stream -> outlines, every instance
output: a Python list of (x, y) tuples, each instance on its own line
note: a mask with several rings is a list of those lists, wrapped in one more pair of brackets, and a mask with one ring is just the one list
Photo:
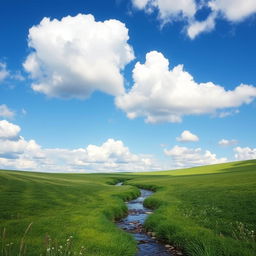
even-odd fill
[[(138, 250), (136, 256), (171, 256), (182, 255), (181, 253), (176, 251), (174, 247), (170, 245), (166, 245), (156, 240), (155, 233), (153, 232), (146, 232), (143, 227), (143, 225), (148, 215), (152, 213), (153, 211), (143, 206), (143, 203), (146, 198), (153, 194), (153, 192), (145, 189), (140, 189), (140, 193), (141, 193), (139, 197), (126, 203), (128, 208), (128, 215), (124, 218), (120, 220), (117, 224), (120, 228), (132, 234), (137, 242)], [(116, 186), (121, 186), (124, 184), (121, 182), (116, 184)]]

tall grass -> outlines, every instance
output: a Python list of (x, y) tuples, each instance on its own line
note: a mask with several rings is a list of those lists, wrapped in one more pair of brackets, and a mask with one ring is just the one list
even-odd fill
[[(65, 241), (59, 242), (57, 240), (53, 240), (52, 238), (47, 235), (45, 238), (44, 248), (42, 248), (43, 253), (37, 254), (40, 256), (85, 256), (86, 254), (86, 249), (83, 245), (78, 249), (74, 248), (73, 245), (73, 236), (69, 236)], [(29, 246), (26, 242), (26, 238), (32, 225), (32, 223), (30, 223), (26, 229), (19, 243), (11, 242), (6, 242), (10, 239), (5, 235), (7, 235), (6, 228), (3, 229), (1, 240), (1, 256), (26, 256), (29, 251)]]
[(86, 254), (86, 248), (83, 246), (81, 246), (77, 251), (74, 247), (73, 249), (73, 236), (69, 236), (66, 240), (61, 243), (57, 242), (59, 241), (54, 241), (49, 237), (47, 235), (46, 240), (46, 246), (45, 253), (40, 256), (44, 256), (85, 256)]
[(33, 223), (30, 223), (27, 227), (21, 239), (19, 244), (15, 244), (14, 242), (7, 242), (8, 240), (6, 229), (7, 228), (3, 228), (3, 230), (1, 240), (1, 255), (4, 256), (15, 256), (13, 255), (22, 256), (26, 256), (27, 248), (26, 241), (26, 237)]

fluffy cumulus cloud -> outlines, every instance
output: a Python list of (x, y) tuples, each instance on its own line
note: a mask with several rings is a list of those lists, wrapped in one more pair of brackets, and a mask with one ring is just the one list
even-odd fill
[(9, 109), (7, 105), (3, 104), (1, 105), (0, 106), (0, 117), (5, 118), (10, 118), (14, 117), (15, 113), (11, 110)]
[(0, 82), (1, 82), (5, 79), (10, 75), (9, 71), (7, 70), (7, 66), (5, 62), (0, 62)]
[(19, 137), (20, 127), (2, 119), (0, 122), (0, 168), (42, 171), (57, 171), (64, 172), (68, 171), (79, 172), (104, 172), (127, 171), (142, 171), (155, 170), (159, 169), (159, 166), (151, 155), (136, 154), (132, 153), (129, 148), (125, 146), (123, 142), (119, 140), (109, 139), (99, 146), (95, 145), (89, 145), (84, 148), (73, 149), (53, 148), (43, 148), (33, 140), (26, 140), (20, 136)]
[(19, 126), (11, 123), (6, 120), (1, 120), (0, 123), (0, 139), (12, 139), (17, 137), (20, 131), (21, 130)]
[(37, 166), (33, 159), (38, 157), (42, 154), (40, 151), (40, 146), (33, 140), (26, 141), (23, 137), (19, 136), (21, 128), (17, 125), (11, 123), (5, 120), (1, 120), (0, 123), (0, 168), (17, 169), (26, 169), (26, 168), (30, 169)]
[(238, 160), (245, 160), (256, 159), (256, 148), (244, 147), (236, 147), (235, 149), (234, 147), (235, 157)]
[[(240, 22), (247, 18), (256, 13), (256, 0), (248, 0), (244, 1), (240, 0), (213, 0), (207, 1), (185, 0), (178, 1), (166, 0), (132, 0), (132, 3), (135, 8), (140, 10), (144, 10), (146, 13), (151, 14), (154, 10), (158, 12), (158, 18), (163, 25), (171, 22), (179, 20), (183, 20), (186, 24), (186, 28), (187, 34), (192, 40), (201, 33), (204, 32), (209, 32), (215, 28), (216, 19), (220, 18), (232, 22)], [(202, 21), (198, 21), (196, 18), (197, 11), (201, 10), (203, 8), (208, 8), (210, 11), (210, 13), (206, 19)]]
[(89, 145), (85, 148), (75, 149), (76, 150), (58, 149), (46, 149), (45, 152), (49, 160), (59, 163), (56, 168), (61, 168), (61, 162), (68, 166), (69, 170), (84, 170), (92, 172), (96, 172), (99, 171), (104, 172), (127, 171), (138, 171), (153, 170), (158, 168), (155, 162), (151, 156), (134, 154), (130, 152), (129, 148), (124, 145), (122, 141), (113, 139), (109, 139), (99, 146), (95, 145)]
[(20, 136), (20, 137), (14, 140), (10, 139), (5, 139), (1, 138), (0, 141), (1, 145), (0, 146), (0, 164), (1, 168), (16, 169), (25, 169), (23, 168), (31, 169), (36, 167), (37, 165), (37, 159), (43, 156), (43, 154), (41, 151), (41, 147), (33, 140), (26, 141), (24, 138)]
[(256, 1), (254, 0), (243, 0), (245, 1), (237, 0), (213, 0), (208, 3), (208, 4), (212, 10), (212, 11), (219, 12), (226, 19), (233, 22), (238, 22), (243, 20), (251, 15), (256, 13)]
[(163, 24), (174, 21), (175, 20), (183, 18), (188, 19), (192, 18), (195, 15), (196, 11), (196, 4), (194, 0), (182, 0), (178, 1), (162, 0), (132, 0), (132, 3), (134, 7), (141, 10), (143, 9), (147, 12), (150, 13), (154, 10), (158, 10), (158, 17), (161, 21)]
[(123, 93), (124, 89), (122, 71), (126, 64), (135, 58), (132, 47), (128, 43), (128, 30), (122, 22), (112, 19), (101, 22), (95, 20), (93, 15), (86, 15), (80, 14), (74, 17), (68, 16), (61, 19), (61, 20), (45, 18), (41, 21), (39, 25), (30, 28), (28, 37), (29, 47), (33, 50), (27, 57), (23, 65), (26, 70), (34, 81), (32, 85), (33, 90), (43, 93), (51, 97), (78, 98), (87, 98), (93, 91), (98, 90), (107, 94), (116, 95)]
[(212, 153), (208, 150), (203, 151), (201, 148), (192, 148), (182, 147), (175, 145), (177, 146), (175, 146), (169, 150), (168, 149), (164, 149), (164, 153), (166, 156), (170, 156), (173, 161), (175, 166), (178, 167), (189, 167), (203, 165), (207, 165), (214, 164), (223, 163), (227, 161), (227, 158), (217, 158), (216, 154)]
[(182, 132), (180, 136), (176, 138), (177, 141), (182, 142), (195, 142), (199, 141), (199, 137), (196, 135), (187, 130), (186, 130)]
[(183, 65), (179, 65), (170, 70), (169, 67), (169, 61), (159, 52), (153, 51), (146, 54), (146, 61), (144, 64), (137, 62), (133, 71), (134, 86), (128, 92), (116, 97), (116, 105), (127, 113), (127, 116), (132, 119), (140, 116), (145, 117), (146, 122), (154, 123), (161, 122), (181, 122), (184, 115), (190, 115), (213, 114), (224, 109), (236, 108), (242, 105), (251, 103), (256, 96), (256, 88), (252, 86), (243, 84), (239, 85), (233, 90), (228, 91), (224, 88), (211, 82), (203, 83), (196, 83), (191, 75), (183, 69)]
[(233, 139), (229, 140), (225, 139), (222, 139), (217, 143), (221, 146), (232, 146), (237, 144), (239, 142), (237, 140)]
[(187, 33), (190, 38), (193, 39), (201, 33), (206, 32), (212, 31), (215, 27), (216, 21), (217, 18), (221, 18), (231, 22), (240, 22), (247, 18), (256, 13), (256, 0), (248, 0), (244, 1), (238, 0), (213, 0), (208, 2), (205, 2), (203, 6), (205, 5), (211, 9), (210, 15), (203, 21), (196, 21), (195, 19), (191, 21), (187, 28)]

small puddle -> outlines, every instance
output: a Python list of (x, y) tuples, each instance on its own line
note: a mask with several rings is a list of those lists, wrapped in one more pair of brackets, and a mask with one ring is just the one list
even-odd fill
[[(153, 211), (143, 206), (143, 203), (146, 198), (153, 194), (153, 192), (145, 189), (140, 189), (141, 193), (139, 197), (126, 203), (128, 208), (128, 215), (124, 218), (120, 220), (117, 224), (119, 227), (127, 232), (131, 233), (134, 237), (138, 244), (138, 250), (136, 256), (171, 256), (182, 255), (182, 253), (176, 251), (174, 247), (167, 245), (167, 246), (156, 240), (153, 232), (146, 232), (143, 227), (143, 225), (148, 215), (152, 213)], [(122, 186), (122, 182), (116, 184), (116, 186)]]

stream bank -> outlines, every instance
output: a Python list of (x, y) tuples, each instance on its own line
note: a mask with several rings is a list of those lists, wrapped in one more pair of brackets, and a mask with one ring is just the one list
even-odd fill
[[(140, 189), (140, 196), (133, 200), (126, 202), (128, 210), (128, 215), (124, 218), (117, 222), (118, 227), (132, 234), (137, 243), (138, 250), (136, 256), (175, 256), (184, 255), (179, 251), (178, 251), (172, 246), (168, 244), (165, 244), (157, 240), (154, 232), (148, 232), (144, 229), (143, 225), (148, 215), (154, 212), (150, 209), (144, 207), (143, 203), (146, 198), (153, 194), (151, 190)], [(124, 183), (120, 182), (115, 185), (118, 186), (122, 186)]]

